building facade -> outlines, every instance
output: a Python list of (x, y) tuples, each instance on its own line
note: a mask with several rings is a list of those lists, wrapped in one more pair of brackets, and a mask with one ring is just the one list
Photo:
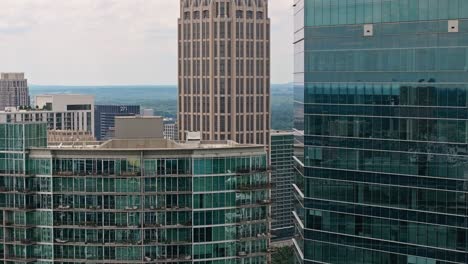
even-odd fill
[(178, 68), (179, 68), (179, 95), (178, 116), (179, 136), (181, 140), (185, 140), (186, 132), (201, 132), (203, 140), (233, 140), (240, 143), (244, 143), (268, 145), (270, 128), (270, 20), (268, 16), (268, 0), (180, 0)]
[(236, 263), (267, 264), (269, 236), (269, 224), (267, 220), (270, 209), (269, 180), (264, 146), (241, 145), (231, 142), (200, 142), (181, 144), (162, 139), (111, 140), (104, 143), (80, 144), (65, 143), (47, 146), (46, 123), (0, 124), (0, 262), (5, 263), (65, 263), (69, 264), (88, 263)]
[(93, 137), (94, 127), (94, 96), (90, 95), (53, 94), (55, 95), (39, 95), (35, 97), (35, 102), (36, 106), (33, 108), (23, 108), (8, 107), (4, 111), (0, 111), (0, 123), (14, 123), (37, 122), (47, 122), (49, 131), (54, 131), (53, 134), (57, 136), (61, 133), (79, 132), (81, 134)]
[(7, 107), (26, 107), (30, 106), (29, 90), (28, 85), (23, 73), (0, 73), (0, 111), (2, 111)]
[(95, 129), (95, 136), (97, 140), (105, 140), (113, 138), (113, 130), (115, 126), (115, 117), (120, 116), (135, 116), (140, 114), (140, 106), (136, 105), (96, 105), (95, 110), (95, 121), (94, 125)]
[(178, 140), (178, 130), (176, 120), (175, 120), (171, 118), (165, 118), (164, 121), (164, 138), (171, 140)]
[(293, 155), (294, 149), (294, 136), (293, 132), (287, 131), (271, 131), (270, 159), (271, 163), (272, 200), (275, 202), (272, 205), (272, 226), (271, 224), (272, 242), (277, 241), (290, 240), (294, 232), (292, 216), (293, 206), (293, 189), (292, 185), (294, 182)]
[(304, 85), (305, 142), (304, 159), (304, 194), (296, 190), (297, 204), (304, 206), (295, 213), (297, 232), (294, 239), (297, 261), (301, 263), (468, 263), (468, 199), (467, 113), (468, 99), (468, 1), (431, 0), (409, 1), (347, 1), (301, 0), (295, 2), (295, 82)]

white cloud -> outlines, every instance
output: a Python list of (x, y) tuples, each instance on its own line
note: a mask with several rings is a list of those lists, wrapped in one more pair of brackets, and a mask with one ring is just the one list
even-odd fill
[[(179, 0), (2, 0), (0, 11), (0, 71), (24, 71), (31, 83), (42, 84), (66, 84), (70, 85), (105, 84), (175, 84), (177, 80), (177, 19), (179, 15)], [(270, 16), (272, 20), (272, 82), (287, 82), (292, 78), (291, 10), (289, 1), (279, 0), (270, 0)]]

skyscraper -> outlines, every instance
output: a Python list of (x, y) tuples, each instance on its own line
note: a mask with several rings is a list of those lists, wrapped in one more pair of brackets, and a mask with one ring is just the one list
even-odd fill
[(242, 145), (230, 141), (208, 142), (193, 142), (182, 144), (160, 138), (152, 139), (115, 139), (103, 143), (63, 144), (47, 145), (47, 123), (0, 124), (0, 256), (3, 263), (131, 263), (136, 264), (155, 263), (267, 263), (269, 238), (267, 217), (269, 213), (269, 182), (266, 153), (262, 146)]
[(180, 139), (184, 141), (186, 132), (201, 132), (203, 140), (221, 140), (228, 139), (243, 143), (250, 143), (268, 145), (269, 141), (270, 121), (270, 21), (268, 17), (268, 0), (180, 0), (179, 36), (179, 59), (179, 99), (178, 120)]
[(294, 141), (294, 133), (287, 131), (281, 131), (273, 130), (271, 134), (270, 159), (271, 163), (272, 199), (274, 202), (272, 205), (272, 223), (271, 227), (273, 236), (272, 241), (279, 241), (290, 240), (294, 230), (292, 221), (293, 199), (292, 186), (294, 179), (293, 161)]
[(30, 106), (29, 91), (27, 81), (24, 77), (24, 73), (1, 73), (0, 78), (0, 111), (2, 111), (7, 107)]
[(362, 1), (322, 0), (300, 0), (295, 2), (295, 80), (299, 86), (304, 85), (305, 142), (304, 159), (304, 189), (295, 188), (298, 208), (294, 215), (297, 231), (294, 241), (297, 261), (303, 263), (423, 263), (429, 264), (468, 263), (468, 234), (467, 229), (468, 209), (468, 111), (468, 1), (436, 0), (384, 0)]

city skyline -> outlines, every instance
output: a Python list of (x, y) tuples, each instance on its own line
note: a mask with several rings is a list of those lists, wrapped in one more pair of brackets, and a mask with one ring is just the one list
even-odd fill
[[(79, 1), (24, 1), (4, 0), (0, 12), (0, 45), (2, 53), (3, 72), (25, 72), (32, 85), (153, 85), (173, 85), (177, 83), (177, 38), (177, 19), (179, 12), (179, 1), (129, 1), (125, 0)], [(272, 83), (286, 83), (292, 81), (292, 10), (290, 1), (270, 0), (270, 16), (272, 20)]]

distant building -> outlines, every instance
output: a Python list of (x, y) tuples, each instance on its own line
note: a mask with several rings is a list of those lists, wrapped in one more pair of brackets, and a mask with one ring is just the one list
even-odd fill
[(30, 106), (29, 90), (27, 81), (24, 77), (24, 73), (0, 73), (0, 111), (2, 111), (7, 107), (26, 107)]
[(103, 143), (64, 143), (48, 146), (46, 134), (46, 124), (19, 123), (15, 124), (0, 124), (0, 166), (0, 226), (0, 256), (5, 263), (104, 263), (154, 263), (243, 263), (260, 264), (267, 263), (269, 233), (267, 220), (270, 209), (270, 196), (266, 152), (263, 146), (241, 145), (230, 141), (178, 143), (163, 139), (110, 140)]
[(165, 118), (164, 121), (164, 137), (167, 139), (174, 140), (178, 140), (178, 130), (176, 120), (175, 120), (171, 118)]
[(94, 96), (90, 95), (66, 94), (54, 94), (52, 95), (39, 95), (35, 97), (36, 107), (32, 108), (8, 107), (4, 111), (0, 111), (0, 123), (13, 123), (36, 122), (47, 122), (49, 131), (54, 131), (54, 137), (63, 132), (65, 136), (72, 131), (85, 135), (93, 137), (94, 125)]
[(115, 117), (122, 116), (135, 116), (140, 114), (140, 105), (96, 105), (94, 113), (95, 113), (95, 136), (97, 140), (104, 140), (113, 138), (114, 133), (113, 129), (115, 126)]
[(271, 227), (273, 236), (271, 241), (278, 241), (291, 239), (294, 232), (294, 226), (292, 217), (293, 205), (293, 198), (292, 185), (294, 182), (293, 155), (294, 149), (294, 136), (293, 132), (285, 131), (271, 131), (271, 144), (270, 155), (271, 163), (271, 180), (273, 185), (272, 190), (272, 199), (274, 202), (272, 205), (272, 222)]
[(143, 109), (142, 114), (140, 115), (145, 116), (154, 116), (154, 109)]
[(185, 140), (186, 132), (198, 131), (202, 133), (202, 140), (233, 140), (240, 143), (269, 145), (270, 134), (270, 19), (268, 15), (268, 0), (247, 1), (233, 0), (212, 0), (208, 1), (190, 0), (180, 0), (179, 37), (179, 67), (178, 92), (179, 96), (178, 123), (180, 140)]
[(162, 117), (152, 116), (145, 116), (125, 117), (121, 116), (115, 118), (115, 139), (133, 139), (138, 138), (142, 139), (151, 138), (164, 138), (164, 126)]

